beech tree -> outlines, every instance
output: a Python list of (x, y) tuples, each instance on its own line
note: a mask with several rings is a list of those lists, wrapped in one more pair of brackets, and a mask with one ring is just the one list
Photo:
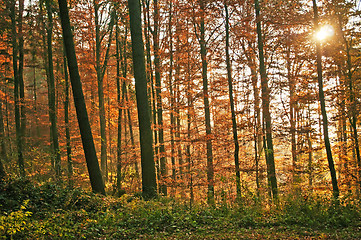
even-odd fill
[[(333, 195), (336, 200), (339, 196), (339, 191), (334, 163), (332, 155), (331, 147), (329, 137), (328, 126), (327, 111), (326, 113), (325, 99), (323, 87), (322, 68), (322, 64), (321, 43), (318, 41), (316, 41), (316, 54), (317, 72), (319, 100), (321, 108), (322, 120), (323, 132), (324, 142), (326, 150), (327, 157), (331, 178), (333, 190)], [(318, 18), (318, 11), (317, 4), (316, 0), (313, 0), (314, 22), (314, 27), (317, 31), (319, 27)]]
[(67, 2), (66, 0), (58, 0), (59, 6), (60, 16), (63, 34), (64, 46), (65, 46), (67, 61), (68, 59), (68, 66), (72, 88), (73, 95), (78, 121), (80, 131), (89, 175), (90, 180), (93, 191), (97, 193), (105, 194), (105, 189), (95, 149), (93, 138), (91, 131), (82, 88), (82, 84), (80, 78), (77, 61), (72, 33), (71, 28), (68, 9)]
[(262, 100), (262, 109), (263, 117), (265, 125), (265, 136), (266, 134), (265, 148), (264, 149), (266, 158), (268, 179), (271, 189), (274, 200), (278, 199), (278, 191), (276, 173), (275, 168), (274, 153), (273, 144), (271, 123), (270, 104), (270, 97), (267, 77), (265, 61), (264, 60), (264, 56), (263, 41), (261, 24), (260, 13), (260, 8), (259, 1), (255, 0), (255, 5), (256, 19), (258, 42), (257, 40), (258, 45), (259, 57), (259, 66), (261, 78)]
[(140, 4), (139, 0), (128, 0), (129, 13), (130, 19), (130, 25), (132, 44), (133, 68), (135, 81), (136, 95), (138, 113), (139, 129), (140, 139), (141, 155), (142, 177), (142, 181), (143, 195), (146, 200), (157, 196), (157, 190), (155, 168), (152, 140), (152, 136), (150, 115), (147, 91), (147, 83), (144, 54), (144, 47), (142, 35)]

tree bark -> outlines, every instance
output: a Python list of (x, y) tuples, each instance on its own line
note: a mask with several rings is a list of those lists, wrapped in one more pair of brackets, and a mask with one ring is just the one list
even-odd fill
[(105, 189), (95, 149), (93, 138), (91, 131), (82, 88), (78, 67), (74, 44), (72, 32), (70, 22), (68, 9), (66, 0), (58, 0), (60, 13), (60, 16), (63, 34), (63, 38), (68, 62), (68, 66), (72, 88), (74, 101), (76, 109), (77, 117), (84, 151), (91, 184), (92, 190), (97, 193), (105, 194)]
[(267, 167), (268, 181), (271, 188), (272, 195), (274, 200), (278, 200), (278, 193), (276, 173), (275, 169), (274, 154), (272, 135), (271, 119), (270, 108), (270, 98), (266, 68), (264, 60), (263, 39), (262, 34), (260, 14), (260, 8), (259, 1), (255, 0), (255, 7), (257, 27), (258, 44), (259, 56), (259, 65), (261, 78), (262, 98), (262, 105), (263, 115), (265, 123), (265, 128), (266, 134), (265, 138), (266, 142), (265, 147), (266, 163)]
[(160, 190), (161, 194), (167, 196), (167, 187), (165, 182), (167, 177), (167, 166), (165, 154), (164, 138), (163, 119), (163, 109), (161, 91), (162, 88), (161, 83), (161, 65), (159, 53), (160, 49), (159, 48), (159, 17), (158, 0), (154, 0), (154, 19), (153, 42), (154, 55), (155, 75), (155, 85), (157, 104), (157, 124), (159, 141), (160, 169)]
[(226, 55), (227, 76), (228, 82), (229, 98), (231, 111), (232, 121), (233, 140), (234, 144), (234, 155), (235, 167), (236, 181), (237, 197), (240, 198), (241, 196), (240, 172), (239, 157), (239, 146), (237, 128), (237, 124), (235, 111), (235, 107), (233, 95), (233, 86), (232, 69), (230, 60), (229, 47), (229, 18), (228, 7), (226, 1), (224, 2), (225, 14), (225, 19), (226, 41), (226, 49), (225, 47)]
[[(321, 43), (318, 41), (316, 41), (316, 52), (317, 70), (319, 93), (319, 100), (321, 108), (322, 121), (324, 141), (325, 145), (328, 163), (332, 182), (333, 192), (334, 199), (338, 199), (339, 195), (339, 191), (334, 163), (332, 155), (331, 147), (329, 139), (328, 128), (328, 122), (325, 103), (325, 98), (323, 88), (322, 64)], [(319, 29), (318, 23), (318, 12), (316, 0), (313, 0), (314, 22), (315, 31)]]
[(18, 36), (16, 28), (16, 0), (12, 0), (8, 2), (8, 6), (10, 11), (12, 41), (13, 59), (13, 65), (14, 87), (14, 93), (15, 115), (16, 141), (17, 145), (17, 157), (19, 169), (20, 177), (25, 178), (25, 172), (23, 152), (23, 138), (21, 134), (21, 120), (20, 116), (19, 85), (19, 77), (18, 58), (18, 42), (17, 40)]
[(55, 173), (57, 180), (61, 180), (61, 160), (59, 144), (58, 140), (57, 119), (56, 101), (55, 90), (54, 70), (53, 67), (52, 43), (53, 20), (52, 13), (52, 8), (50, 0), (45, 1), (46, 4), (48, 21), (47, 28), (47, 40), (48, 74), (47, 78), (48, 90), (49, 115), (51, 125), (50, 129), (52, 138), (52, 142), (55, 159), (54, 164), (55, 162), (54, 168), (55, 166)]
[(209, 99), (208, 85), (207, 66), (207, 49), (205, 37), (205, 0), (199, 0), (200, 8), (200, 39), (199, 39), (201, 50), (200, 49), (202, 64), (202, 69), (203, 91), (204, 108), (205, 114), (206, 136), (207, 161), (207, 180), (208, 184), (207, 199), (208, 204), (213, 205), (215, 204), (214, 199), (214, 176), (213, 161), (212, 142), (212, 138), (211, 125)]
[(68, 180), (68, 184), (71, 189), (73, 186), (73, 164), (72, 157), (71, 140), (70, 136), (69, 119), (69, 108), (70, 104), (69, 97), (69, 79), (68, 75), (67, 62), (65, 54), (65, 50), (63, 59), (64, 65), (64, 73), (65, 87), (64, 91), (65, 91), (64, 112), (65, 129), (66, 141), (67, 160)]
[(97, 0), (93, 0), (95, 17), (96, 39), (96, 47), (95, 51), (96, 59), (96, 67), (95, 65), (97, 75), (98, 91), (99, 108), (99, 112), (101, 143), (101, 167), (103, 178), (105, 181), (108, 179), (107, 164), (107, 145), (106, 126), (105, 111), (104, 88), (104, 78), (107, 67), (109, 56), (113, 30), (114, 22), (114, 12), (110, 12), (109, 33), (109, 38), (103, 63), (101, 65), (101, 47), (102, 37), (100, 32), (99, 17), (99, 4)]
[(157, 190), (155, 168), (152, 140), (152, 136), (150, 115), (147, 91), (147, 82), (144, 55), (144, 47), (142, 35), (141, 17), (139, 0), (128, 0), (132, 44), (133, 66), (135, 82), (139, 126), (141, 154), (142, 176), (142, 181), (143, 195), (146, 200), (157, 196)]

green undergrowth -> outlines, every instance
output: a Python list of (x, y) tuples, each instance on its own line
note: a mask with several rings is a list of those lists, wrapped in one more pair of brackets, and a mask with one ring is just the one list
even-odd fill
[(119, 198), (110, 196), (106, 197), (79, 189), (71, 189), (63, 188), (53, 183), (48, 183), (37, 185), (27, 180), (16, 180), (0, 184), (0, 239), (361, 239), (360, 202), (342, 198), (339, 203), (330, 203), (329, 199), (317, 197), (307, 199), (294, 197), (283, 198), (277, 205), (270, 205), (246, 199), (240, 204), (232, 206), (221, 205), (214, 207), (209, 207), (205, 205), (195, 205), (191, 208), (184, 204), (165, 197), (150, 201), (145, 201), (138, 197), (125, 194)]

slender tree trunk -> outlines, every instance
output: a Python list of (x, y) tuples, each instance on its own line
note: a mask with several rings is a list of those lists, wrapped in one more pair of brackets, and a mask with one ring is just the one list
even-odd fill
[(73, 164), (72, 157), (71, 140), (70, 136), (69, 111), (70, 104), (69, 97), (69, 79), (68, 75), (67, 62), (65, 54), (65, 50), (64, 52), (64, 56), (63, 60), (64, 64), (64, 70), (65, 90), (64, 113), (65, 128), (66, 142), (67, 160), (68, 180), (68, 184), (71, 189), (73, 186)]
[(226, 56), (227, 74), (228, 84), (229, 94), (229, 98), (231, 110), (232, 122), (232, 129), (233, 133), (234, 149), (235, 147), (234, 154), (235, 167), (236, 181), (237, 197), (240, 198), (241, 196), (240, 172), (239, 155), (239, 146), (237, 128), (237, 123), (236, 118), (234, 101), (233, 94), (233, 84), (232, 71), (230, 59), (229, 48), (229, 18), (228, 7), (226, 2), (225, 0), (224, 5), (226, 15), (225, 18), (226, 40)]
[[(191, 82), (192, 80), (190, 63), (191, 59), (190, 54), (190, 50), (188, 47), (187, 52), (187, 104), (187, 135), (186, 156), (186, 161), (188, 165), (187, 169), (189, 177), (189, 184), (188, 182), (190, 193), (190, 208), (192, 208), (194, 201), (193, 176), (193, 172), (192, 174), (193, 166), (193, 161), (191, 153), (191, 110), (193, 106), (193, 104), (191, 92)], [(188, 27), (187, 30), (187, 45), (189, 45), (188, 38), (189, 40), (188, 31)]]
[[(334, 163), (332, 155), (331, 148), (328, 131), (328, 122), (325, 103), (325, 98), (323, 88), (322, 66), (321, 43), (318, 41), (316, 41), (316, 46), (317, 68), (318, 81), (319, 91), (319, 100), (321, 108), (324, 141), (326, 149), (328, 163), (331, 176), (333, 191), (333, 195), (336, 200), (339, 196), (339, 191)], [(316, 0), (313, 0), (314, 20), (314, 25), (316, 31), (319, 27), (318, 24), (318, 12)]]
[(114, 12), (110, 12), (109, 33), (109, 37), (105, 55), (103, 63), (101, 63), (101, 52), (102, 48), (101, 47), (102, 37), (100, 32), (99, 15), (99, 9), (100, 5), (97, 0), (93, 0), (95, 17), (96, 39), (96, 47), (95, 51), (96, 59), (96, 68), (98, 88), (99, 111), (101, 143), (101, 168), (104, 180), (107, 181), (108, 177), (107, 164), (107, 147), (106, 124), (105, 111), (104, 88), (104, 78), (108, 63), (113, 31), (114, 21)]
[(72, 32), (70, 22), (68, 9), (66, 0), (58, 0), (60, 13), (60, 16), (63, 34), (63, 38), (68, 62), (68, 66), (72, 88), (73, 95), (80, 131), (81, 136), (90, 180), (93, 191), (105, 195), (105, 189), (104, 184), (98, 162), (93, 139), (90, 126), (87, 112), (79, 73), (75, 50)]
[(259, 196), (260, 190), (260, 181), (259, 160), (263, 150), (262, 129), (261, 122), (260, 99), (259, 93), (257, 73), (256, 71), (255, 56), (246, 48), (245, 44), (242, 44), (242, 47), (245, 53), (251, 73), (252, 86), (253, 90), (254, 100), (254, 122), (255, 120), (254, 129), (254, 153), (256, 181), (257, 192), (257, 196)]
[(139, 0), (128, 0), (132, 46), (133, 63), (135, 82), (139, 126), (141, 153), (142, 179), (143, 195), (146, 200), (157, 196), (157, 190), (155, 168), (152, 141), (152, 136), (150, 115), (147, 91), (147, 82), (144, 55), (144, 47), (142, 35), (140, 4)]
[(23, 153), (23, 144), (21, 132), (20, 106), (19, 95), (19, 79), (18, 56), (18, 42), (17, 40), (18, 36), (16, 28), (16, 0), (12, 0), (8, 2), (10, 13), (11, 24), (12, 38), (13, 62), (14, 89), (14, 93), (15, 115), (16, 141), (17, 145), (17, 157), (19, 169), (20, 177), (25, 178), (25, 171)]
[(159, 48), (159, 17), (158, 0), (154, 0), (154, 19), (153, 42), (154, 54), (155, 76), (155, 85), (157, 104), (157, 125), (159, 137), (159, 143), (160, 165), (160, 176), (161, 174), (160, 183), (160, 191), (163, 195), (167, 196), (167, 187), (165, 183), (167, 176), (167, 166), (165, 154), (164, 138), (163, 119), (163, 111), (161, 91), (162, 88), (161, 83), (161, 65), (159, 53), (160, 49)]
[(50, 0), (45, 1), (46, 4), (48, 21), (47, 30), (47, 40), (48, 74), (47, 80), (48, 88), (49, 117), (51, 124), (50, 131), (51, 129), (52, 142), (54, 153), (55, 159), (54, 164), (56, 177), (59, 181), (61, 178), (61, 159), (58, 139), (57, 120), (56, 100), (55, 91), (55, 85), (53, 65), (52, 44), (53, 19), (52, 14), (52, 8)]
[(3, 111), (2, 102), (0, 102), (0, 148), (1, 146), (0, 153), (0, 182), (6, 175), (3, 163), (3, 161), (7, 161), (7, 157), (6, 150), (5, 141), (4, 126)]
[(116, 72), (117, 94), (118, 113), (117, 128), (117, 156), (116, 167), (117, 171), (116, 184), (116, 192), (119, 193), (121, 189), (121, 173), (122, 161), (121, 156), (122, 152), (122, 148), (121, 144), (122, 144), (121, 138), (122, 134), (122, 114), (121, 95), (120, 66), (121, 56), (119, 38), (119, 34), (118, 21), (117, 21), (115, 26), (116, 30), (116, 38), (115, 36), (116, 42)]
[[(130, 136), (133, 153), (133, 155), (135, 155), (134, 150), (135, 152), (135, 145), (133, 129), (131, 117), (132, 116), (131, 113), (130, 108), (127, 104), (127, 114), (128, 120), (129, 130), (129, 134)], [(138, 179), (140, 175), (139, 172), (138, 162), (136, 158), (135, 157), (134, 165), (136, 173), (136, 176)], [(125, 94), (126, 102), (128, 103), (129, 102), (128, 98), (128, 94), (127, 87), (124, 89), (126, 90)]]
[(202, 64), (202, 69), (203, 91), (204, 108), (205, 114), (206, 136), (207, 161), (207, 180), (208, 184), (207, 199), (208, 204), (214, 205), (214, 175), (213, 162), (212, 141), (211, 124), (210, 113), (208, 85), (207, 66), (207, 49), (205, 37), (205, 4), (206, 4), (204, 0), (199, 0), (200, 8), (200, 39), (199, 39), (201, 50), (200, 49)]
[(357, 124), (358, 118), (357, 103), (355, 100), (355, 93), (352, 74), (352, 67), (353, 69), (352, 63), (350, 51), (351, 51), (350, 47), (347, 41), (344, 36), (347, 60), (346, 62), (347, 64), (347, 76), (348, 84), (349, 96), (349, 100), (351, 104), (350, 111), (351, 117), (349, 118), (350, 124), (352, 128), (352, 135), (354, 142), (354, 146), (356, 154), (357, 165), (358, 171), (358, 186), (361, 191), (361, 159), (359, 141), (358, 135)]
[(297, 162), (296, 141), (296, 132), (295, 111), (295, 81), (292, 75), (291, 70), (290, 47), (289, 39), (288, 41), (289, 36), (288, 35), (287, 42), (286, 59), (287, 71), (287, 75), (289, 87), (289, 108), (290, 106), (289, 113), (290, 124), (291, 142), (292, 166), (292, 182), (294, 186), (295, 187), (298, 182), (298, 171)]
[(270, 98), (266, 68), (264, 60), (263, 39), (262, 34), (260, 14), (260, 6), (258, 0), (255, 0), (255, 7), (257, 27), (258, 44), (259, 56), (259, 64), (261, 78), (262, 98), (262, 105), (263, 115), (265, 123), (265, 130), (266, 134), (265, 138), (266, 142), (265, 147), (266, 163), (267, 167), (268, 181), (270, 185), (274, 201), (278, 199), (278, 193), (276, 173), (275, 169), (274, 154), (272, 135), (271, 119), (270, 108)]
[(154, 157), (156, 164), (157, 173), (158, 181), (160, 176), (159, 157), (158, 137), (158, 133), (156, 125), (157, 123), (157, 112), (156, 97), (154, 87), (154, 81), (152, 61), (151, 53), (150, 36), (149, 32), (151, 31), (150, 20), (150, 13), (149, 0), (142, 0), (143, 6), (143, 18), (145, 23), (144, 26), (144, 32), (146, 43), (146, 57), (147, 63), (146, 67), (147, 71), (147, 77), (148, 87), (149, 104), (151, 107), (151, 112), (153, 127), (154, 150)]
[(311, 112), (309, 104), (308, 107), (308, 127), (307, 134), (308, 152), (308, 172), (309, 176), (308, 181), (309, 187), (312, 191), (313, 181), (313, 151), (311, 135), (311, 121), (310, 123), (311, 116)]
[(168, 24), (169, 46), (169, 76), (168, 74), (169, 80), (170, 104), (170, 131), (171, 153), (172, 175), (173, 188), (175, 194), (176, 192), (176, 177), (175, 148), (175, 142), (174, 138), (175, 134), (175, 119), (174, 114), (175, 108), (174, 104), (175, 98), (174, 100), (173, 77), (173, 65), (174, 61), (173, 50), (173, 42), (172, 21), (172, 15), (173, 17), (172, 8), (172, 0), (170, 0), (169, 3), (169, 13)]
[(23, 146), (26, 146), (25, 140), (26, 124), (25, 102), (25, 97), (24, 76), (24, 50), (23, 23), (24, 1), (25, 0), (19, 0), (19, 13), (18, 22), (19, 28), (18, 26), (19, 42), (19, 67), (18, 71), (19, 75), (19, 91), (20, 113), (20, 122), (22, 142)]

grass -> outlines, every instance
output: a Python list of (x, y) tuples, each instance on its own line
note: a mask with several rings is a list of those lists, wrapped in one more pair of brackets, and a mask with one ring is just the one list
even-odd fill
[(279, 205), (269, 209), (256, 202), (247, 202), (247, 206), (243, 205), (230, 207), (223, 206), (211, 207), (196, 204), (192, 209), (169, 198), (161, 198), (150, 201), (145, 201), (134, 196), (124, 195), (120, 198), (99, 196), (79, 189), (65, 189), (52, 183), (43, 184), (38, 186), (31, 182), (18, 180), (0, 184), (0, 239), (198, 239), (345, 239), (361, 239), (361, 210), (359, 202), (348, 199), (341, 200), (340, 204), (330, 204), (328, 199), (319, 198), (307, 199), (290, 197), (281, 200)]

